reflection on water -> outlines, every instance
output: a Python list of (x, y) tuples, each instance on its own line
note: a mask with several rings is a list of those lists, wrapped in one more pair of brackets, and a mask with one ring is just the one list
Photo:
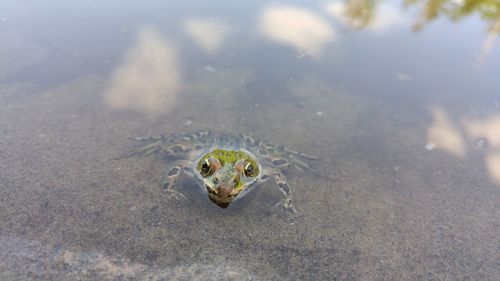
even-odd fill
[(500, 187), (500, 152), (496, 152), (494, 153), (490, 153), (490, 154), (486, 156), (486, 163), (492, 180), (495, 181)]
[(420, 29), (430, 21), (434, 20), (440, 16), (446, 16), (453, 20), (458, 20), (463, 18), (463, 17), (475, 14), (479, 16), (490, 24), (490, 32), (495, 33), (500, 33), (500, 1), (494, 0), (416, 0), (405, 0), (405, 5), (414, 5), (423, 6), (421, 16), (422, 18), (416, 23), (415, 28)]
[(317, 57), (321, 55), (326, 45), (334, 39), (335, 33), (332, 27), (319, 15), (307, 9), (291, 6), (279, 5), (281, 6), (270, 6), (263, 10), (260, 16), (259, 23), (260, 30), (265, 37), (273, 41), (293, 47), (310, 55)]
[(106, 102), (113, 108), (118, 109), (130, 109), (150, 115), (154, 115), (168, 112), (174, 108), (177, 102), (178, 96), (182, 83), (176, 49), (171, 43), (155, 30), (150, 28), (145, 28), (140, 31), (136, 45), (126, 52), (122, 62), (113, 73), (109, 83), (109, 87), (104, 94)]
[(425, 25), (441, 16), (445, 16), (455, 21), (461, 20), (467, 16), (475, 15), (486, 21), (488, 25), (489, 33), (484, 42), (481, 48), (481, 53), (479, 58), (479, 62), (482, 63), (491, 51), (491, 50), (496, 39), (500, 33), (500, 1), (496, 0), (412, 0), (405, 0), (405, 5), (410, 6), (423, 6), (420, 19), (415, 23), (414, 28), (416, 30), (421, 30)]
[(479, 119), (481, 120), (476, 119), (468, 120), (464, 121), (464, 126), (467, 133), (470, 137), (476, 140), (481, 138), (485, 138), (489, 146), (500, 149), (500, 114), (496, 114), (486, 119)]
[(193, 19), (195, 18), (186, 20), (183, 24), (183, 27), (185, 31), (195, 42), (199, 47), (209, 54), (213, 53), (219, 49), (222, 45), (227, 37), (232, 32), (232, 28), (228, 24), (223, 22), (216, 19), (204, 18), (206, 19)]
[(457, 157), (464, 158), (467, 152), (466, 146), (474, 150), (483, 152), (484, 162), (491, 178), (494, 183), (500, 185), (500, 115), (496, 114), (484, 119), (464, 117), (460, 124), (455, 124), (453, 120), (442, 107), (433, 106), (430, 111), (433, 118), (433, 124), (428, 128), (427, 137), (427, 143), (426, 148), (429, 150), (438, 149)]
[(344, 24), (353, 28), (364, 29), (375, 32), (382, 32), (392, 27), (405, 25), (407, 21), (402, 15), (400, 10), (395, 7), (391, 4), (383, 3), (378, 4), (376, 1), (370, 0), (349, 0), (351, 1), (339, 2), (341, 1), (327, 3), (325, 6), (325, 11)]
[(449, 117), (443, 109), (439, 107), (435, 106), (430, 109), (433, 119), (433, 124), (429, 127), (427, 135), (428, 148), (434, 148), (440, 149), (458, 157), (463, 157), (465, 153), (465, 145), (462, 137), (458, 130), (452, 122)]
[(47, 58), (49, 53), (48, 48), (40, 45), (27, 39), (24, 34), (10, 30), (2, 32), (0, 28), (0, 42), (9, 42), (9, 44), (0, 44), (0, 81), (21, 70), (27, 67), (33, 66)]
[(463, 121), (465, 130), (472, 142), (481, 143), (481, 148), (487, 149), (486, 162), (491, 178), (500, 186), (500, 114), (496, 114), (486, 119), (474, 119)]
[(498, 19), (499, 18), (492, 28), (491, 28), (490, 32), (484, 41), (481, 48), (481, 52), (479, 60), (479, 63), (483, 63), (489, 54), (492, 50), (495, 42), (497, 38), (500, 33), (500, 15), (498, 15)]
[[(484, 1), (415, 1), (404, 4), (399, 1), (327, 0), (320, 2), (302, 1), (289, 4), (264, 1), (218, 1), (207, 3), (190, 1), (102, 2), (48, 0), (43, 2), (3, 1), (0, 10), (0, 280), (162, 280), (191, 280), (361, 280), (496, 280), (500, 274), (497, 262), (500, 226), (500, 103), (498, 99), (500, 64), (494, 32), (488, 38), (489, 60), (479, 68), (470, 67), (485, 34), (484, 21), (496, 25), (494, 16), (482, 20), (472, 15), (496, 11)], [(163, 194), (160, 185), (172, 162), (155, 156), (115, 160), (132, 147), (129, 137), (166, 135), (210, 129), (228, 135), (246, 134), (277, 144), (273, 152), (283, 152), (284, 146), (319, 157), (311, 171), (286, 170), (299, 214), (290, 215), (273, 208), (281, 195), (268, 180), (225, 211), (213, 205), (189, 178), (179, 178), (177, 186), (187, 198), (178, 201)], [(419, 20), (409, 15), (437, 2), (447, 4), (435, 12), (445, 19), (425, 26), (425, 32), (413, 32), (412, 25)], [(471, 6), (468, 19), (454, 25), (447, 10), (465, 5)], [(289, 49), (309, 54), (313, 59), (302, 58)], [(186, 149), (172, 142), (172, 150)]]
[(488, 23), (489, 27), (489, 31), (482, 45), (480, 52), (479, 63), (483, 63), (486, 58), (491, 51), (498, 35), (500, 32), (500, 1), (478, 0), (404, 0), (404, 7), (418, 7), (422, 10), (420, 19), (414, 19), (408, 20), (410, 14), (403, 15), (403, 11), (392, 4), (384, 1), (366, 0), (345, 0), (343, 1), (330, 2), (325, 5), (325, 11), (345, 25), (358, 29), (364, 29), (375, 32), (382, 32), (392, 27), (407, 25), (409, 21), (413, 21), (414, 30), (421, 30), (425, 25), (441, 16), (447, 17), (454, 21), (457, 21), (467, 16), (476, 15)]
[[(471, 15), (477, 15), (490, 24), (489, 25), (491, 33), (500, 33), (500, 1), (492, 0), (405, 0), (404, 5), (409, 7), (412, 6), (421, 7), (421, 18), (414, 25), (415, 30), (419, 30), (425, 25), (441, 16), (445, 16), (453, 20), (458, 20)], [(405, 20), (401, 14), (401, 10), (386, 1), (364, 0), (345, 0), (327, 3), (325, 6), (326, 11), (332, 15), (338, 18), (348, 25), (355, 28), (366, 28), (376, 30), (381, 30), (392, 25), (403, 23)]]

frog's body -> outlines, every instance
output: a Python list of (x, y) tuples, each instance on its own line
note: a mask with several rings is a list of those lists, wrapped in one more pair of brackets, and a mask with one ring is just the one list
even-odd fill
[(296, 212), (291, 199), (291, 190), (281, 170), (288, 167), (294, 167), (302, 171), (306, 170), (315, 172), (311, 166), (306, 161), (316, 159), (315, 157), (243, 135), (237, 137), (225, 135), (215, 135), (208, 131), (203, 132), (185, 133), (179, 135), (163, 136), (156, 138), (136, 138), (141, 145), (128, 155), (138, 154), (149, 155), (153, 153), (162, 153), (166, 159), (171, 161), (162, 186), (164, 191), (175, 197), (185, 197), (175, 189), (175, 183), (181, 171), (192, 177), (197, 179), (201, 187), (207, 192), (210, 199), (220, 207), (225, 208), (232, 202), (242, 197), (254, 188), (257, 184), (272, 176), (284, 197), (279, 205), (287, 210)]

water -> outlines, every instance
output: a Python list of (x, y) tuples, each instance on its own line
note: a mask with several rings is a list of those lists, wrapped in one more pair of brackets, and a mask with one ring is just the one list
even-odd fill
[[(316, 2), (218, 1), (209, 3), (150, 1), (143, 3), (110, 0), (106, 3), (43, 1), (0, 1), (0, 280), (286, 280), (496, 280), (500, 274), (499, 255), (500, 207), (500, 47), (497, 40), (500, 16), (498, 2), (476, 1), (471, 13), (460, 9), (464, 1), (446, 2), (435, 18), (424, 16), (427, 1), (386, 1)], [(159, 184), (168, 164), (158, 156), (116, 159), (133, 145), (129, 138), (209, 129), (234, 134), (244, 133), (320, 157), (314, 164), (321, 177), (292, 170), (287, 173), (299, 214), (292, 215), (273, 208), (280, 194), (269, 181), (229, 208), (221, 210), (200, 193), (188, 177), (181, 177), (178, 187), (188, 199), (174, 201), (163, 196)]]

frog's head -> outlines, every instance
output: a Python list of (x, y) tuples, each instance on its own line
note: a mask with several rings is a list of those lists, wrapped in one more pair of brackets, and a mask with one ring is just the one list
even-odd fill
[(233, 150), (217, 149), (203, 155), (197, 163), (196, 169), (201, 177), (203, 184), (206, 188), (210, 199), (221, 208), (225, 208), (242, 193), (250, 188), (256, 181), (260, 173), (260, 168), (254, 156), (245, 150)]

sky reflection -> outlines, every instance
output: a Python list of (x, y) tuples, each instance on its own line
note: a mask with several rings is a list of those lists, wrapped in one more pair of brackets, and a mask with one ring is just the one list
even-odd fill
[(184, 21), (183, 26), (184, 31), (192, 38), (197, 45), (207, 53), (211, 54), (215, 52), (222, 47), (223, 43), (232, 32), (232, 28), (228, 24), (217, 19), (209, 18), (200, 18), (194, 19), (195, 18)]
[(144, 28), (139, 33), (136, 45), (127, 51), (124, 56), (121, 65), (114, 71), (110, 80), (108, 89), (104, 93), (105, 100), (113, 109), (129, 109), (151, 115), (156, 115), (162, 113), (167, 113), (175, 107), (181, 87), (182, 81), (176, 49), (171, 43), (155, 30), (151, 28)]
[(262, 34), (267, 38), (273, 41), (293, 47), (314, 57), (320, 57), (327, 44), (333, 41), (335, 37), (335, 32), (328, 22), (319, 15), (312, 11), (303, 8), (292, 6), (278, 5), (280, 6), (272, 6), (268, 7), (261, 12), (259, 22), (259, 27)]

